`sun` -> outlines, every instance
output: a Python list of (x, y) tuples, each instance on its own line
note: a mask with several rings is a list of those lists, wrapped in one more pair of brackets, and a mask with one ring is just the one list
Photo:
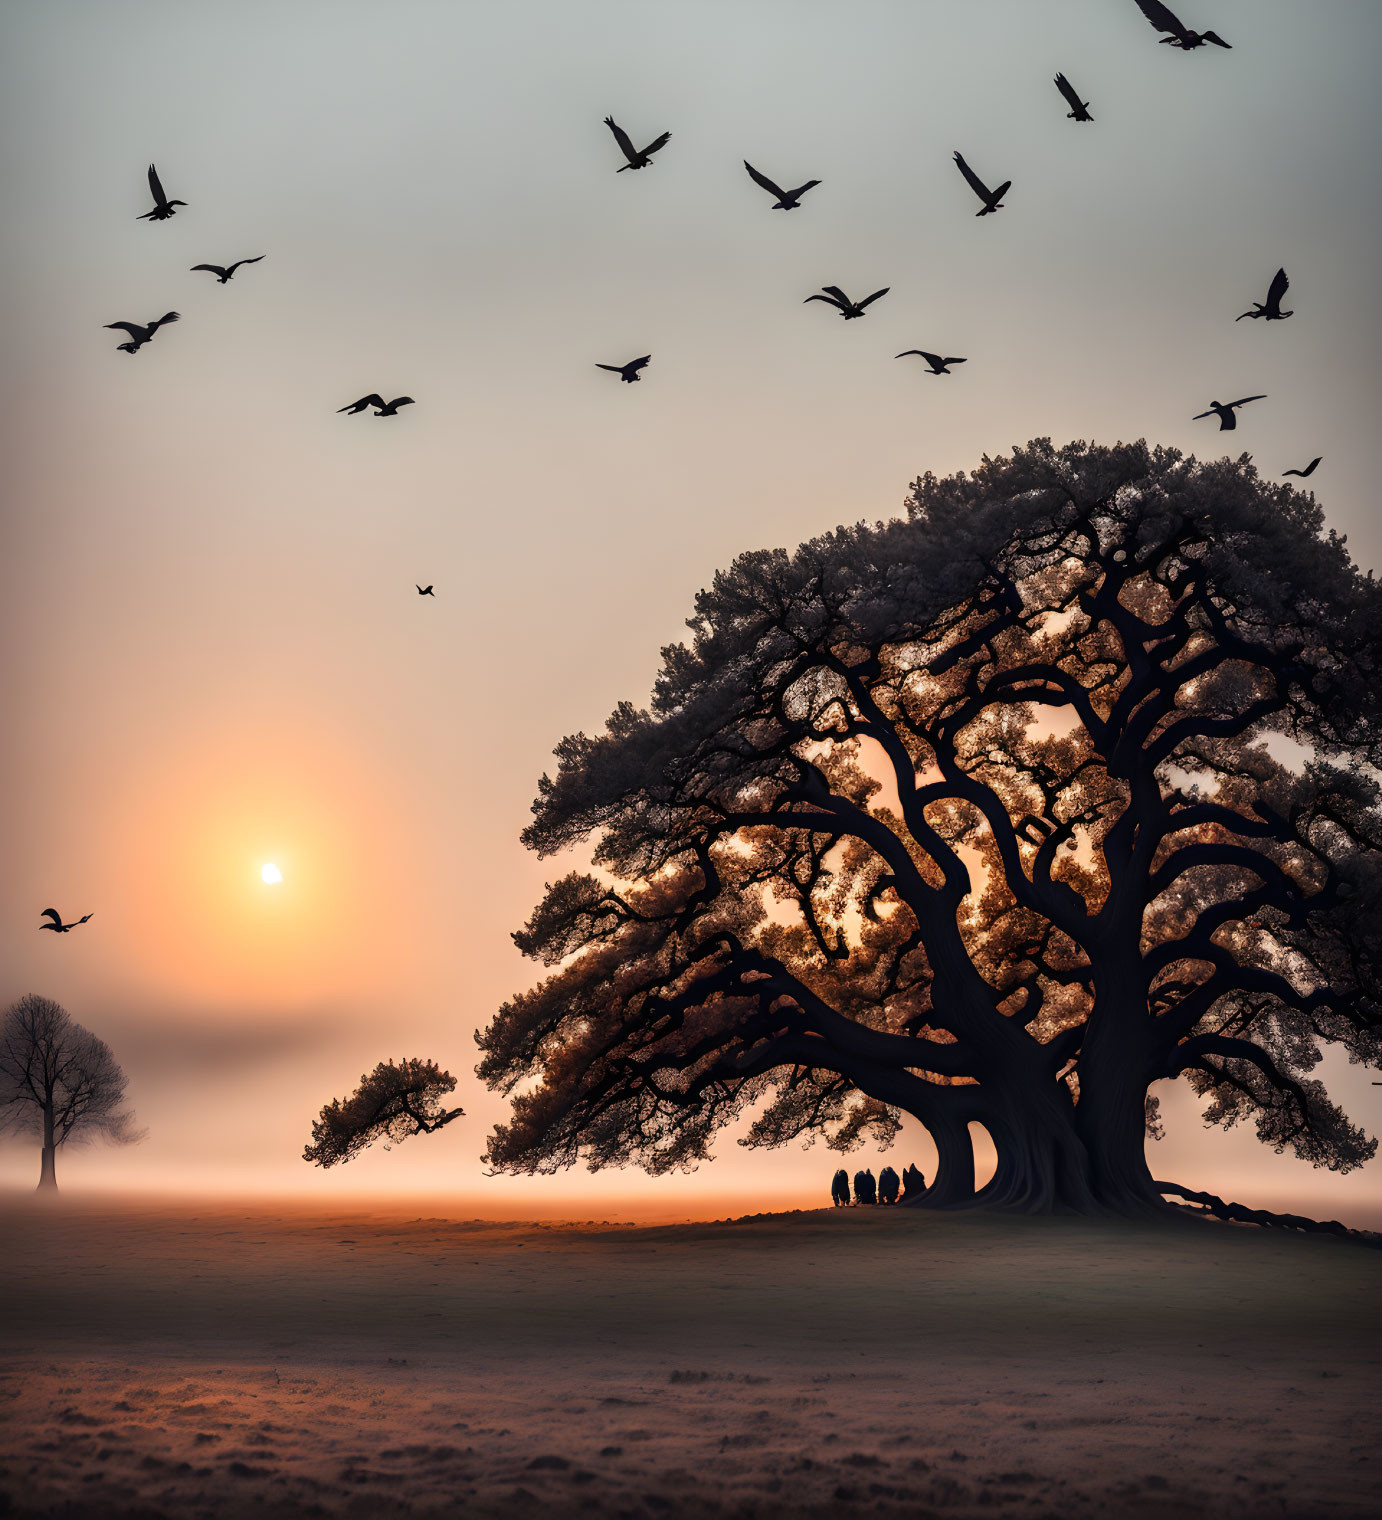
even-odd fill
[(265, 885), (273, 885), (280, 884), (283, 880), (282, 874), (277, 866), (273, 862), (263, 864), (261, 871), (261, 879)]

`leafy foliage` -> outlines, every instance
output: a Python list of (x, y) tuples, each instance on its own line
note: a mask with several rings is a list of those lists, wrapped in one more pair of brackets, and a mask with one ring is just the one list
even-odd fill
[(382, 1062), (371, 1072), (363, 1075), (356, 1091), (344, 1100), (333, 1100), (324, 1106), (312, 1127), (312, 1141), (304, 1148), (303, 1159), (325, 1168), (348, 1161), (377, 1140), (398, 1143), (411, 1135), (434, 1132), (464, 1114), (462, 1109), (443, 1110), (440, 1099), (455, 1089), (456, 1080), (433, 1062), (408, 1058), (398, 1063)]
[(930, 1127), (942, 1156), (933, 1201), (953, 1202), (973, 1192), (966, 1124), (987, 1125), (1000, 1159), (986, 1198), (1022, 1207), (1121, 1207), (1159, 1202), (1143, 1157), (1150, 1083), (1188, 1072), (1214, 1123), (1253, 1117), (1265, 1142), (1345, 1171), (1375, 1151), (1309, 1074), (1330, 1042), (1358, 1061), (1379, 1061), (1379, 923), (1382, 600), (1307, 495), (1259, 479), (1248, 458), (1201, 462), (1141, 443), (1104, 448), (1039, 440), (968, 474), (914, 482), (906, 520), (838, 529), (797, 550), (747, 553), (698, 597), (689, 641), (667, 649), (649, 710), (621, 703), (600, 735), (563, 739), (555, 778), (543, 776), (525, 842), (544, 856), (591, 842), (593, 868), (553, 884), (515, 942), (553, 973), (507, 1003), (480, 1037), (482, 1079), (512, 1096), (512, 1114), (488, 1145), (492, 1164), (520, 1172), (637, 1161), (654, 1171), (695, 1165), (723, 1124), (758, 1105), (748, 1144), (824, 1134), (842, 1149), (869, 1135), (887, 1142), (904, 1110)]

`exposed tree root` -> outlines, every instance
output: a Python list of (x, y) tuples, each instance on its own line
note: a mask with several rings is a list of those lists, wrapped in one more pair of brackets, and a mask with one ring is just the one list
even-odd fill
[(1186, 1212), (1207, 1213), (1229, 1222), (1250, 1224), (1268, 1228), (1284, 1228), (1316, 1233), (1326, 1233), (1351, 1239), (1373, 1248), (1382, 1248), (1382, 1237), (1373, 1232), (1353, 1230), (1334, 1220), (1320, 1221), (1294, 1214), (1281, 1214), (1228, 1202), (1211, 1193), (1192, 1190), (1175, 1183), (1159, 1181), (1154, 1184), (1162, 1194), (1174, 1195), (1185, 1200), (1186, 1204), (1171, 1206), (1185, 1208), (1190, 1204), (1201, 1206)]

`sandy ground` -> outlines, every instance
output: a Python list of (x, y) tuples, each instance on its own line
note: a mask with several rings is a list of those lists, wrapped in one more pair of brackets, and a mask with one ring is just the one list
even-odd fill
[(1162, 1229), (875, 1210), (818, 1211), (711, 1224), (643, 1228), (520, 1224), (320, 1213), (46, 1209), (11, 1204), (0, 1211), (0, 1298), (5, 1356), (0, 1382), (0, 1514), (77, 1517), (500, 1515), (1085, 1517), (1378, 1515), (1382, 1250), (1187, 1220)]

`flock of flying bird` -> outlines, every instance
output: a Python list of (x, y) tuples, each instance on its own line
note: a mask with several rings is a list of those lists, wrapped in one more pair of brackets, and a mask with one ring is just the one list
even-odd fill
[[(1195, 31), (1185, 26), (1161, 0), (1133, 0), (1167, 45), (1186, 52), (1210, 44), (1227, 50), (1231, 46), (1213, 30)], [(640, 150), (611, 116), (603, 119), (625, 160), (616, 173), (647, 168), (671, 139), (666, 130)], [(833, 306), (846, 321), (864, 318), (869, 307), (888, 293), (889, 286), (853, 301), (838, 285), (827, 285), (802, 303), (821, 302)], [(983, 217), (1001, 211), (1011, 180), (990, 189), (958, 151), (953, 154), (957, 168), (982, 205), (976, 216)], [(773, 197), (773, 210), (799, 210), (802, 197), (822, 182), (814, 178), (793, 189), (785, 189), (744, 159), (744, 167), (753, 182)], [(1283, 267), (1273, 278), (1265, 300), (1235, 319), (1285, 320), (1294, 314), (1280, 306), (1290, 284)], [(134, 355), (163, 327), (180, 320), (180, 313), (171, 311), (147, 324), (116, 322), (107, 325), (129, 335), (117, 350)], [(188, 203), (167, 197), (154, 165), (148, 166), (148, 182), (155, 206), (137, 219), (165, 221)], [(416, 403), (407, 395), (386, 402), (379, 393), (371, 393), (338, 410), (354, 416), (372, 407), (375, 418), (397, 416), (401, 407)], [(1224, 403), (1215, 401), (1193, 421), (1216, 415), (1221, 431), (1237, 429), (1237, 410), (1266, 395), (1255, 395)], [(1068, 118), (1083, 124), (1094, 121), (1089, 106), (1062, 72), (1053, 81), (1069, 107)], [(922, 357), (931, 376), (949, 375), (952, 366), (967, 362), (965, 358), (911, 348), (895, 357)], [(622, 364), (597, 364), (597, 368), (618, 374), (623, 383), (639, 383), (652, 355), (644, 355)], [(260, 255), (224, 266), (209, 264), (192, 265), (192, 272), (211, 272), (224, 286), (242, 266), (263, 261)], [(40, 928), (64, 934), (93, 915), (64, 924), (57, 910), (45, 909)], [(1283, 475), (1309, 478), (1321, 461), (1319, 455), (1304, 468), (1286, 470)], [(432, 584), (415, 588), (420, 596), (435, 596)]]
[[(1200, 32), (1187, 28), (1161, 0), (1133, 0), (1153, 27), (1164, 34), (1160, 42), (1186, 52), (1208, 44), (1228, 50), (1232, 46), (1212, 30)], [(617, 172), (650, 167), (655, 154), (669, 142), (671, 134), (665, 131), (641, 149), (636, 149), (628, 134), (609, 116), (604, 119), (626, 160)], [(837, 285), (829, 285), (807, 297), (803, 305), (818, 301), (833, 306), (846, 321), (865, 317), (868, 307), (888, 293), (888, 286), (855, 301)], [(983, 217), (1003, 209), (1003, 198), (1012, 186), (1008, 180), (991, 189), (970, 166), (958, 150), (952, 155), (959, 171), (982, 205), (976, 216)], [(801, 196), (822, 182), (814, 178), (788, 191), (744, 160), (744, 168), (754, 182), (774, 197), (773, 209), (799, 209)], [(1285, 320), (1294, 313), (1282, 310), (1281, 303), (1290, 283), (1283, 267), (1273, 277), (1266, 299), (1235, 319)], [(1215, 400), (1192, 421), (1216, 415), (1221, 432), (1237, 429), (1237, 410), (1253, 401), (1266, 398), (1264, 393), (1224, 403)], [(1062, 72), (1053, 81), (1069, 107), (1068, 118), (1083, 123), (1094, 121), (1087, 102)], [(949, 375), (951, 366), (967, 362), (964, 357), (940, 355), (920, 348), (901, 352), (896, 357), (922, 357), (930, 375)], [(640, 371), (652, 361), (649, 354), (620, 365), (600, 364), (596, 367), (619, 374), (622, 382), (635, 383), (642, 379)], [(1309, 477), (1322, 460), (1319, 455), (1303, 469), (1288, 469), (1283, 475)]]
[[(1199, 32), (1186, 27), (1161, 0), (1133, 0), (1167, 45), (1186, 52), (1211, 44), (1226, 49), (1231, 46), (1213, 30)], [(640, 149), (612, 117), (603, 118), (625, 160), (616, 173), (647, 168), (671, 139), (667, 130)], [(806, 298), (804, 304), (818, 301), (833, 306), (846, 321), (865, 317), (868, 307), (888, 293), (888, 286), (855, 301), (837, 285), (828, 285)], [(1003, 209), (1003, 198), (1011, 188), (1011, 180), (990, 188), (958, 151), (952, 156), (960, 173), (982, 204), (976, 215), (982, 217)], [(822, 182), (814, 178), (793, 189), (785, 189), (744, 159), (744, 167), (752, 180), (773, 197), (773, 210), (799, 210), (802, 196)], [(162, 326), (179, 321), (179, 312), (171, 311), (145, 325), (121, 321), (108, 325), (129, 335), (117, 348), (132, 355), (151, 340)], [(1236, 319), (1284, 320), (1294, 314), (1280, 306), (1289, 284), (1284, 268), (1273, 277), (1266, 299)], [(353, 416), (372, 408), (376, 418), (397, 416), (401, 407), (416, 403), (409, 395), (386, 401), (379, 393), (371, 393), (338, 410)], [(1222, 431), (1237, 429), (1237, 410), (1265, 395), (1255, 395), (1224, 403), (1215, 400), (1192, 420), (1216, 416)], [(153, 164), (147, 173), (155, 207), (138, 219), (167, 220), (186, 202), (167, 198)], [(1053, 80), (1069, 107), (1068, 118), (1083, 123), (1094, 121), (1089, 106), (1062, 72)], [(914, 348), (895, 356), (923, 358), (927, 375), (944, 376), (967, 359)], [(651, 360), (650, 353), (621, 364), (596, 364), (599, 369), (618, 374), (622, 383), (638, 383)], [(261, 261), (263, 255), (222, 266), (202, 263), (192, 269), (213, 273), (221, 284), (227, 284), (241, 266)], [(1318, 456), (1304, 470), (1289, 470), (1283, 473), (1307, 478), (1321, 461)]]

